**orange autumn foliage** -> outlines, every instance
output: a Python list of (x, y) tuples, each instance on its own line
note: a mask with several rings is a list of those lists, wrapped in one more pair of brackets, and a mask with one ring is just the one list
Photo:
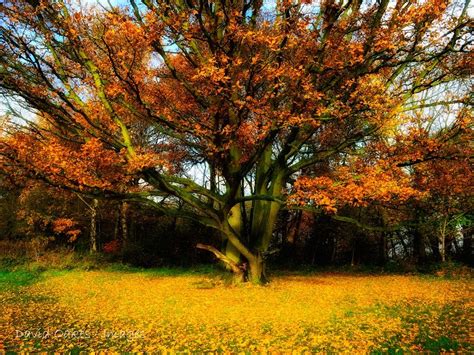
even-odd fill
[[(83, 11), (67, 1), (8, 0), (0, 8), (1, 92), (20, 101), (37, 115), (22, 126), (12, 125), (11, 134), (0, 140), (0, 167), (7, 175), (41, 179), (57, 186), (104, 198), (111, 196), (151, 205), (163, 213), (190, 218), (214, 229), (238, 250), (240, 260), (249, 262), (251, 273), (263, 274), (263, 256), (268, 250), (279, 211), (290, 200), (324, 206), (330, 212), (345, 204), (363, 206), (370, 203), (397, 204), (427, 195), (429, 187), (416, 184), (413, 166), (437, 160), (453, 160), (446, 165), (446, 177), (457, 169), (448, 167), (456, 161), (467, 167), (468, 150), (459, 150), (472, 130), (466, 108), (471, 102), (469, 83), (472, 72), (472, 47), (467, 3), (460, 0), (395, 1), (286, 1), (273, 3), (236, 1), (130, 1), (103, 8), (92, 7)], [(411, 125), (414, 117), (427, 123), (433, 115), (427, 109), (446, 107), (445, 120), (457, 119), (445, 130), (426, 130)], [(246, 213), (245, 201), (251, 201), (248, 219), (241, 213), (238, 222), (243, 228), (234, 228), (232, 208)], [(450, 177), (462, 191), (467, 181)], [(427, 163), (423, 169), (439, 169), (437, 164)]]

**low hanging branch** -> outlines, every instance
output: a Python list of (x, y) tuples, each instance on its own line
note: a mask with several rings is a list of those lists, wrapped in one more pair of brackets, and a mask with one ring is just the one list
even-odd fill
[(212, 253), (220, 260), (230, 267), (233, 273), (238, 274), (244, 273), (241, 267), (240, 266), (214, 247), (209, 245), (198, 243), (195, 248), (206, 250)]

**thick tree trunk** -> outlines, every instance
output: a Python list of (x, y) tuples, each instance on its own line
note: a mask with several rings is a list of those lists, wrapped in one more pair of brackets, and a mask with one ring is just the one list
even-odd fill
[(425, 252), (426, 246), (425, 239), (423, 234), (420, 230), (419, 227), (416, 227), (413, 234), (413, 254), (415, 262), (421, 264), (425, 262), (426, 262), (426, 250)]
[(415, 221), (414, 219), (415, 224), (412, 231), (413, 243), (413, 259), (416, 264), (424, 264), (427, 260), (426, 250), (427, 242), (426, 237), (422, 227), (424, 223), (424, 216), (420, 209), (415, 207)]
[[(237, 234), (242, 235), (242, 214), (240, 204), (236, 204), (231, 210), (228, 218), (228, 222), (230, 226)], [(229, 242), (228, 238), (225, 235), (223, 236), (224, 240), (223, 251), (227, 257), (237, 264), (239, 264), (241, 260), (241, 254), (237, 248), (233, 244)]]
[(248, 279), (251, 283), (256, 284), (264, 284), (268, 282), (266, 275), (265, 268), (265, 262), (261, 254), (259, 252), (255, 257), (254, 259), (249, 261), (249, 266)]
[(224, 251), (226, 256), (237, 264), (239, 264), (241, 261), (241, 254), (237, 248), (231, 243), (227, 240), (226, 239), (225, 244)]
[[(280, 201), (269, 200), (265, 199), (257, 199), (252, 202), (251, 219), (248, 224), (244, 224), (247, 220), (243, 213), (242, 202), (234, 204), (220, 224), (220, 230), (224, 244), (221, 251), (209, 246), (198, 244), (198, 248), (204, 249), (210, 251), (232, 271), (236, 275), (236, 279), (243, 279), (257, 284), (261, 284), (267, 282), (265, 271), (265, 262), (263, 256), (268, 250), (272, 236), (273, 231), (281, 205)], [(272, 179), (269, 187), (261, 181), (259, 183), (259, 188), (256, 189), (258, 194), (263, 196), (280, 197), (283, 184), (284, 174), (281, 172)]]

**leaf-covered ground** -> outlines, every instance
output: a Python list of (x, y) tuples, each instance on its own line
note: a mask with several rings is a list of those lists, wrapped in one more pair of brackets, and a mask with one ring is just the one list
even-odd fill
[(276, 276), (268, 286), (226, 286), (215, 280), (201, 275), (164, 276), (143, 272), (91, 271), (69, 271), (64, 272), (47, 272), (38, 280), (33, 280), (26, 274), (0, 273), (0, 350), (76, 350), (157, 351), (161, 350), (229, 352), (246, 351), (346, 352), (441, 351), (455, 350), (469, 352), (474, 349), (468, 337), (473, 318), (472, 282), (467, 280), (452, 280), (414, 276), (382, 276), (327, 274), (307, 276)]

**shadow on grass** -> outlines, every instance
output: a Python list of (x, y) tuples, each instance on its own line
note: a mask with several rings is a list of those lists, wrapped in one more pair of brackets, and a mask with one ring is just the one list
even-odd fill
[(0, 271), (0, 291), (9, 290), (21, 287), (28, 286), (38, 281), (41, 277), (41, 272), (37, 271), (21, 270), (12, 270), (4, 269)]
[[(0, 265), (0, 292), (18, 290), (23, 287), (32, 285), (46, 278), (58, 276), (79, 271), (93, 271), (98, 269), (86, 270), (79, 267), (75, 268), (60, 269), (52, 268), (51, 269), (37, 268), (27, 264), (10, 267), (5, 267), (5, 265)], [(111, 264), (100, 268), (100, 270), (119, 274), (136, 273), (150, 277), (169, 277), (192, 276), (205, 276), (214, 279), (218, 279), (224, 282), (228, 273), (218, 266), (210, 265), (201, 265), (190, 268), (176, 267), (164, 267), (148, 269), (146, 268), (133, 267), (122, 264)]]
[(270, 269), (270, 276), (312, 276), (324, 274), (327, 275), (342, 275), (358, 277), (394, 275), (415, 275), (421, 278), (426, 278), (431, 280), (454, 279), (472, 279), (474, 276), (474, 269), (461, 263), (449, 261), (444, 263), (433, 263), (421, 265), (403, 265), (393, 262), (389, 262), (383, 266), (377, 265), (357, 265), (353, 266), (349, 265), (320, 266), (306, 265), (301, 265), (285, 267), (278, 265), (272, 265)]
[[(0, 291), (8, 289), (31, 285), (45, 278), (64, 275), (66, 273), (78, 271), (91, 271), (98, 270), (115, 273), (137, 273), (149, 277), (161, 277), (202, 276), (206, 278), (213, 279), (212, 283), (232, 284), (232, 275), (221, 264), (204, 264), (187, 267), (170, 267), (162, 266), (154, 268), (137, 267), (126, 264), (108, 261), (103, 255), (79, 254), (71, 252), (58, 251), (58, 252), (46, 254), (37, 260), (22, 258), (10, 258), (0, 257)], [(454, 279), (462, 278), (463, 279), (472, 278), (473, 274), (472, 269), (456, 263), (434, 264), (427, 270), (417, 270), (408, 272), (390, 263), (383, 266), (346, 266), (320, 267), (300, 265), (296, 267), (283, 267), (269, 262), (268, 269), (268, 275), (270, 279), (279, 277), (329, 275), (344, 275), (356, 277), (375, 276), (381, 276), (389, 274), (414, 275), (431, 280)], [(212, 288), (206, 284), (198, 287), (207, 288)]]
[(123, 264), (111, 264), (102, 269), (105, 271), (124, 273), (138, 273), (153, 277), (165, 277), (188, 276), (222, 276), (226, 271), (218, 265), (198, 265), (190, 267), (169, 267), (147, 268), (136, 267)]

